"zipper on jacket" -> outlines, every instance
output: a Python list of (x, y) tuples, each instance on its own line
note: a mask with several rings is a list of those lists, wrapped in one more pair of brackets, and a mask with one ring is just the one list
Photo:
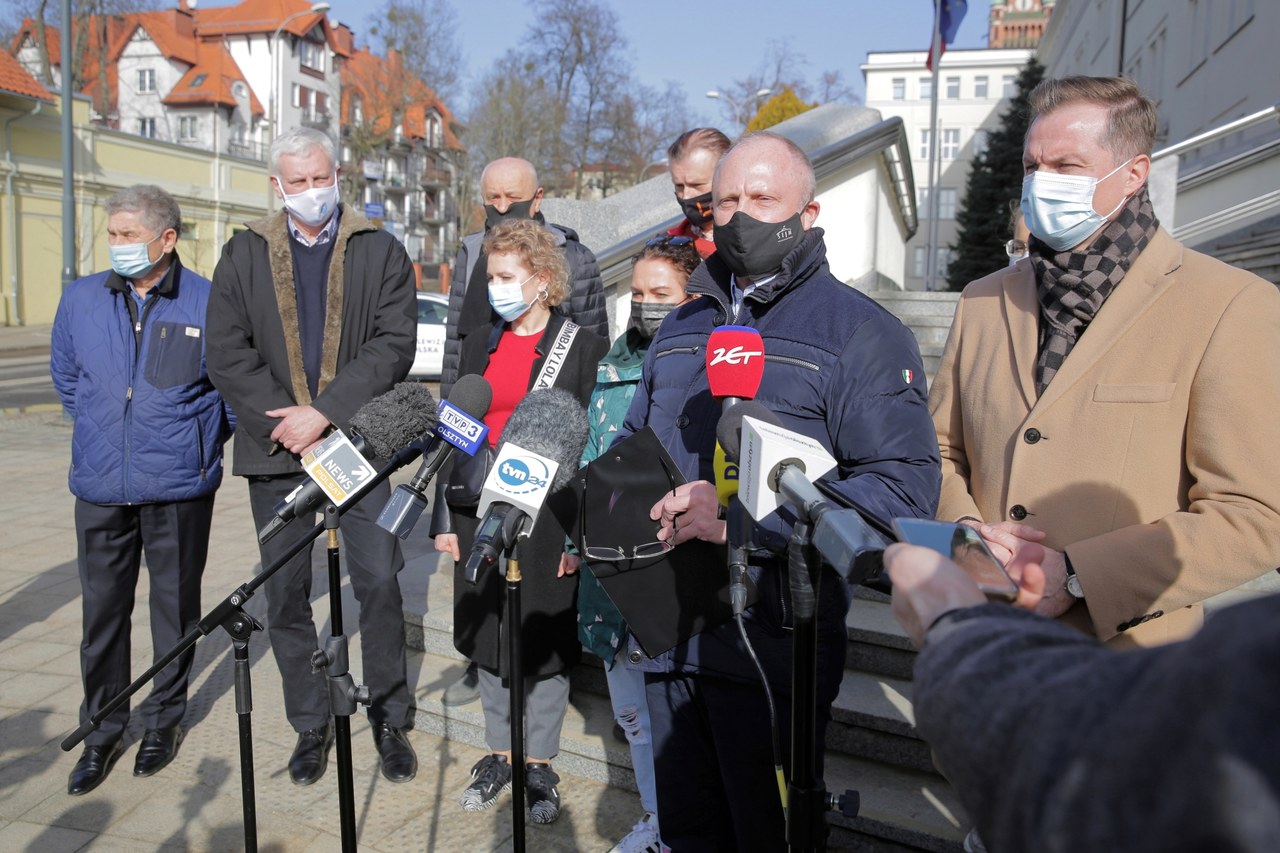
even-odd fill
[(795, 357), (772, 354), (766, 352), (764, 357), (766, 362), (771, 361), (783, 363), (801, 367), (820, 372), (821, 369), (819, 365), (810, 361)]
[(202, 482), (206, 480), (206, 461), (204, 445), (204, 434), (203, 425), (197, 416), (196, 421), (198, 444), (198, 452), (200, 475), (200, 479)]
[(668, 355), (677, 354), (696, 354), (701, 351), (701, 347), (695, 346), (690, 347), (674, 347), (669, 349), (665, 349), (655, 354), (655, 359), (664, 357)]

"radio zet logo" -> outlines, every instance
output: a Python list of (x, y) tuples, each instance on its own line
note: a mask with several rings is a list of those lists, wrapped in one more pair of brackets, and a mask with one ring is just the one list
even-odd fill
[(512, 457), (503, 461), (499, 468), (499, 479), (507, 493), (514, 495), (523, 495), (532, 494), (546, 488), (550, 481), (550, 472), (546, 464), (536, 458), (526, 457)]

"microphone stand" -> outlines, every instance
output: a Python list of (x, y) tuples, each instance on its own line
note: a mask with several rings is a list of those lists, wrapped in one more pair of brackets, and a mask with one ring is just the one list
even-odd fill
[(509, 673), (510, 732), (512, 763), (513, 853), (525, 853), (524, 801), (525, 795), (524, 781), (525, 777), (523, 720), (524, 714), (524, 686), (521, 617), (522, 613), (521, 591), (522, 576), (519, 564), (519, 538), (512, 545), (506, 569), (508, 655)]
[(789, 581), (793, 613), (792, 650), (792, 688), (791, 777), (788, 784), (787, 839), (790, 851), (824, 851), (829, 830), (825, 818), (825, 812), (837, 808), (849, 818), (857, 817), (860, 805), (858, 792), (848, 790), (836, 800), (828, 794), (824, 780), (816, 774), (817, 740), (816, 736), (817, 686), (817, 635), (816, 614), (821, 582), (823, 559), (812, 541), (816, 519), (811, 517), (807, 507), (798, 502), (797, 506), (800, 516), (795, 525), (788, 545)]
[[(337, 519), (374, 487), (421, 454), (421, 438), (398, 452), (340, 508), (329, 502), (324, 509), (326, 517), (292, 545), (275, 561), (216, 605), (189, 631), (148, 669), (112, 698), (96, 714), (60, 742), (61, 749), (68, 752), (75, 748), (115, 710), (127, 701), (166, 667), (216, 628), (221, 627), (233, 638), (235, 701), (238, 725), (242, 791), (242, 807), (246, 853), (257, 853), (257, 842), (251, 714), (252, 698), (248, 645), (251, 634), (263, 627), (242, 607), (263, 584), (332, 524), (331, 541), (336, 539)], [(341, 632), (336, 544), (330, 553), (330, 583), (331, 607), (336, 607), (332, 635), (324, 651), (317, 651), (313, 662), (320, 659), (330, 678), (331, 702), (335, 690), (334, 679), (345, 678), (341, 700), (334, 707), (346, 707), (348, 694), (357, 702), (361, 691), (367, 696), (367, 688), (351, 688), (348, 674), (345, 636), (337, 645), (334, 640)], [(349, 807), (343, 810), (343, 851), (355, 851), (354, 802), (350, 771), (349, 722), (347, 718), (346, 754)], [(339, 744), (340, 775), (343, 746)], [(331, 650), (334, 656), (332, 665), (328, 663)], [(341, 724), (335, 719), (335, 735)], [(340, 804), (342, 797), (342, 783), (340, 779)]]

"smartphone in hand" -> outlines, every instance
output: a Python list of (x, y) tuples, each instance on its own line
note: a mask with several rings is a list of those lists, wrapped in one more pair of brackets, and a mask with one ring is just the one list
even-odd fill
[(1011, 602), (1017, 598), (1018, 587), (997, 558), (993, 555), (977, 530), (967, 524), (908, 518), (895, 518), (892, 524), (899, 541), (926, 547), (939, 552), (958, 564), (989, 599)]

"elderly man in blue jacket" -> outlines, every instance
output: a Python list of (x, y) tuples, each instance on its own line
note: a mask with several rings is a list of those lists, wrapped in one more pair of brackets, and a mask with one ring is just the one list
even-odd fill
[[(111, 269), (75, 281), (65, 291), (52, 328), (51, 373), (66, 412), (74, 421), (69, 487), (76, 497), (75, 516), (83, 608), (82, 670), (85, 694), (79, 717), (84, 724), (130, 682), (130, 621), (141, 556), (145, 553), (150, 582), (150, 619), (154, 658), (164, 655), (197, 623), (201, 613), (200, 584), (206, 561), (215, 493), (223, 477), (223, 444), (235, 427), (231, 414), (210, 381), (204, 363), (206, 309), (211, 282), (183, 267), (175, 252), (182, 217), (174, 199), (159, 187), (140, 185), (121, 190), (106, 201)], [(178, 751), (194, 652), (191, 648), (158, 674), (140, 708), (144, 732), (133, 775), (150, 776), (168, 764)], [(130, 710), (127, 703), (110, 714), (86, 739), (85, 750), (69, 776), (68, 794), (81, 795), (100, 785), (121, 753)]]
[[(804, 152), (782, 136), (760, 132), (739, 140), (720, 160), (712, 182), (716, 251), (691, 277), (686, 290), (694, 299), (668, 316), (649, 350), (643, 376), (620, 437), (649, 425), (689, 479), (653, 507), (652, 518), (662, 521), (658, 538), (677, 544), (695, 538), (724, 544), (727, 531), (710, 478), (720, 405), (709, 392), (705, 366), (708, 337), (720, 325), (753, 326), (763, 337), (765, 365), (756, 400), (777, 414), (784, 427), (818, 441), (839, 464), (827, 479), (832, 487), (884, 521), (897, 516), (933, 517), (941, 488), (938, 446), (927, 408), (924, 371), (911, 331), (870, 299), (833, 277), (826, 263), (824, 233), (816, 226), (815, 176)], [(779, 802), (765, 692), (734, 623), (707, 630), (652, 660), (633, 646), (628, 663), (646, 670), (663, 842), (678, 851), (785, 850), (785, 817)], [(745, 613), (745, 628), (775, 693), (784, 745), (789, 724), (791, 665), (790, 609), (785, 552), (794, 516), (787, 505), (766, 525), (751, 526), (748, 569), (760, 596)], [(851, 587), (827, 568), (817, 606), (818, 670), (815, 768), (821, 774), (823, 737), (843, 672)]]

